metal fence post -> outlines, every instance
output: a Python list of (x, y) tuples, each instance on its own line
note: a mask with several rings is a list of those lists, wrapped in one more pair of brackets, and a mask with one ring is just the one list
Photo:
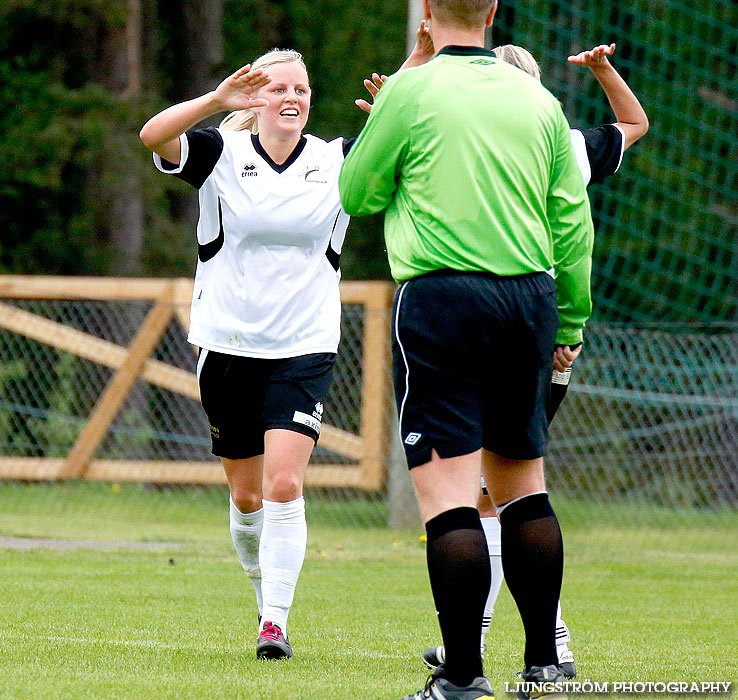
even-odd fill
[(388, 495), (389, 517), (388, 526), (392, 529), (408, 529), (421, 528), (423, 524), (413, 483), (407, 465), (403, 448), (400, 439), (396, 407), (392, 401), (390, 417), (390, 445), (388, 485)]

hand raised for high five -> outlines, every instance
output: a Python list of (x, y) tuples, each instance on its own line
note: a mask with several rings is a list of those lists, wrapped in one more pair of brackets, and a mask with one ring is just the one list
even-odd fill
[[(425, 64), (435, 56), (435, 50), (430, 31), (425, 20), (421, 20), (419, 27), (416, 33), (416, 43), (411, 53), (399, 69), (400, 70)], [(380, 75), (373, 72), (371, 80), (366, 79), (362, 82), (374, 99), (379, 90), (387, 79), (387, 75)], [(362, 99), (358, 99), (354, 102), (359, 108), (368, 113), (370, 113), (372, 106), (368, 101)]]
[(271, 81), (271, 77), (261, 69), (251, 71), (251, 65), (247, 64), (221, 82), (212, 94), (220, 110), (232, 111), (267, 106), (269, 102), (265, 99), (252, 97), (256, 92)]
[[(386, 74), (381, 76), (374, 72), (371, 79), (366, 79), (362, 82), (373, 98), (374, 99), (387, 78)], [(362, 99), (355, 100), (355, 104), (365, 112), (370, 113), (373, 105)]]
[(568, 57), (568, 61), (577, 65), (587, 67), (599, 66), (607, 63), (607, 56), (611, 55), (615, 52), (616, 44), (613, 43), (609, 45), (599, 45), (590, 50)]
[(416, 34), (416, 43), (411, 53), (415, 58), (416, 62), (412, 65), (420, 65), (430, 60), (435, 54), (434, 44), (426, 20), (422, 20)]

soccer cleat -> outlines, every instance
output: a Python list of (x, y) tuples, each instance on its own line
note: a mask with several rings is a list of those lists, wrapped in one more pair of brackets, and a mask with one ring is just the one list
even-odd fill
[(574, 656), (571, 650), (567, 648), (563, 650), (557, 647), (558, 658), (559, 662), (559, 667), (565, 679), (570, 680), (574, 679), (576, 676), (576, 669), (574, 661)]
[(256, 654), (258, 659), (285, 659), (293, 656), (293, 650), (286, 636), (279, 626), (269, 621), (265, 621), (259, 634), (257, 639)]
[(576, 668), (574, 662), (574, 656), (568, 645), (571, 641), (570, 631), (564, 621), (559, 617), (557, 620), (556, 633), (556, 649), (558, 660), (558, 665), (566, 679), (572, 679), (576, 677)]
[(488, 680), (484, 677), (476, 677), (470, 686), (456, 686), (443, 676), (443, 666), (439, 665), (428, 679), (424, 688), (411, 695), (404, 696), (401, 700), (495, 700), (494, 692)]
[[(554, 685), (564, 684), (564, 675), (556, 665), (549, 665), (544, 667), (533, 666), (528, 670), (518, 674), (521, 685), (519, 683), (517, 696), (518, 700), (567, 700), (568, 696), (563, 690), (558, 690)], [(526, 684), (536, 684), (531, 687)]]
[(425, 649), (421, 654), (421, 658), (426, 666), (430, 669), (433, 670), (445, 662), (445, 648), (442, 644), (441, 646), (433, 647)]

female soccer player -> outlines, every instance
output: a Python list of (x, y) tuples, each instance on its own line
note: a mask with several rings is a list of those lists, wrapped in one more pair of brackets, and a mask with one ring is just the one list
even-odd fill
[[(297, 51), (272, 50), (229, 76), (213, 92), (171, 107), (151, 118), (141, 130), (141, 141), (154, 152), (156, 167), (187, 182), (199, 190), (198, 257), (188, 341), (200, 348), (197, 370), (203, 407), (209, 419), (213, 453), (221, 458), (230, 490), (230, 532), (241, 563), (256, 592), (260, 628), (256, 648), (257, 657), (267, 659), (289, 658), (294, 654), (287, 636), (287, 620), (306, 549), (307, 537), (303, 483), (308, 461), (319, 435), (340, 333), (339, 256), (349, 219), (340, 204), (337, 182), (347, 143), (341, 139), (328, 142), (303, 133), (310, 111), (310, 86), (305, 64)], [(201, 120), (223, 111), (231, 111), (218, 128), (193, 129)]]

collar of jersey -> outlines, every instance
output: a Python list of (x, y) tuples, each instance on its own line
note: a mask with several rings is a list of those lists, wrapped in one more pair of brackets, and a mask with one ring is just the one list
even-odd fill
[(267, 163), (270, 167), (278, 173), (283, 173), (292, 164), (296, 161), (304, 149), (307, 142), (306, 138), (301, 135), (298, 143), (290, 155), (284, 163), (280, 164), (276, 164), (264, 149), (258, 140), (258, 135), (252, 133), (251, 137), (253, 146), (256, 151)]
[(482, 55), (496, 58), (495, 54), (490, 50), (482, 47), (472, 46), (449, 45), (442, 48), (437, 55), (448, 55), (465, 56)]

